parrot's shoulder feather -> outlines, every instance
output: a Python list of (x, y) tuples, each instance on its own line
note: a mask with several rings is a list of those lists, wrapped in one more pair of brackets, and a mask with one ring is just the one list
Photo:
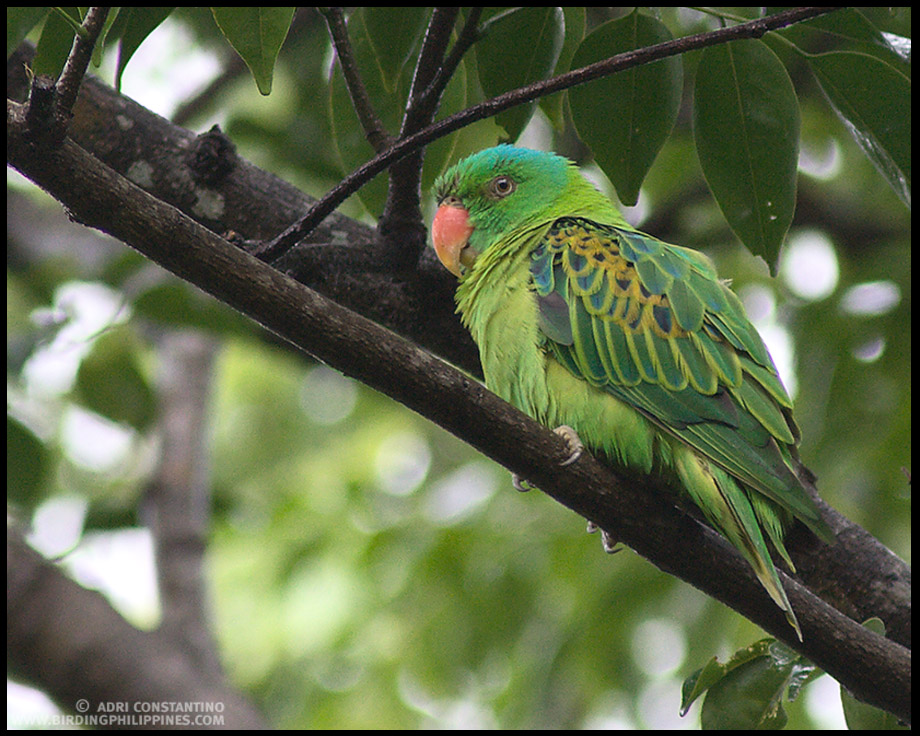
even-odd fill
[(763, 342), (747, 318), (738, 297), (718, 277), (709, 259), (699, 252), (666, 243), (640, 232), (579, 217), (564, 217), (556, 220), (532, 250), (530, 268), (546, 349), (572, 372), (617, 397), (745, 482), (792, 509), (799, 517), (812, 515), (810, 502), (803, 498), (789, 499), (789, 491), (800, 486), (788, 457), (799, 440), (790, 401)]
[[(713, 394), (719, 385), (740, 386), (744, 373), (743, 355), (754, 365), (772, 369), (772, 362), (760, 337), (748, 321), (737, 297), (719, 280), (709, 260), (699, 252), (666, 243), (639, 232), (575, 217), (557, 219), (531, 253), (531, 270), (540, 308), (541, 325), (549, 337), (563, 344), (575, 344), (578, 329), (598, 329), (604, 342), (611, 341), (614, 348), (596, 357), (601, 362), (593, 366), (602, 377), (610, 368), (617, 382), (634, 385), (644, 380), (658, 383), (676, 391), (690, 385), (704, 394)], [(779, 381), (759, 375), (780, 404), (789, 402)], [(592, 335), (581, 333), (583, 340)]]

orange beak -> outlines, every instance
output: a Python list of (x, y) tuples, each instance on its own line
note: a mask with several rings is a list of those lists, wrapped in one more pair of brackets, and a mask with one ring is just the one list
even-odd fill
[(475, 251), (467, 243), (474, 228), (469, 224), (469, 212), (464, 208), (454, 204), (443, 204), (439, 208), (433, 221), (431, 230), (432, 238), (437, 255), (444, 266), (458, 277), (461, 275), (461, 264), (466, 267), (471, 267), (475, 259)]

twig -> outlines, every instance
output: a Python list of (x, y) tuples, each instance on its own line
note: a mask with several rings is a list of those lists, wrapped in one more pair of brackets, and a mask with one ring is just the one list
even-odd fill
[(441, 120), (412, 135), (404, 138), (351, 173), (317, 202), (305, 216), (274, 239), (254, 252), (261, 260), (272, 261), (305, 237), (346, 199), (377, 174), (419, 148), (471, 123), (491, 116), (510, 108), (614, 73), (679, 54), (735, 40), (761, 37), (768, 32), (835, 11), (837, 7), (804, 7), (781, 12), (741, 24), (681, 38), (626, 52), (578, 69), (497, 96)]
[(110, 8), (106, 7), (90, 7), (87, 12), (82, 25), (83, 33), (76, 33), (71, 50), (56, 85), (58, 114), (69, 118), (83, 79), (92, 56), (95, 45), (104, 27)]
[(426, 101), (430, 98), (439, 99), (466, 52), (482, 36), (478, 24), (484, 7), (474, 7), (469, 9), (468, 15), (457, 39), (446, 58), (440, 66), (430, 84), (421, 94), (422, 100)]
[(414, 74), (406, 111), (400, 132), (400, 139), (418, 131), (432, 120), (436, 111), (438, 98), (425, 95), (438, 71), (442, 67), (447, 43), (459, 12), (459, 8), (434, 8), (419, 55)]
[(377, 114), (371, 101), (356, 62), (341, 7), (328, 7), (320, 10), (326, 21), (335, 50), (352, 103), (367, 140), (375, 151), (382, 152), (392, 145), (394, 139), (388, 132)]
[[(414, 269), (425, 245), (426, 233), (420, 208), (421, 194), (421, 175), (424, 158), (424, 149), (419, 147), (390, 167), (387, 197), (383, 213), (378, 221), (377, 258), (396, 270)], [(423, 94), (441, 66), (451, 33), (460, 9), (436, 7), (432, 12), (414, 70), (412, 83), (400, 130), (400, 139), (424, 129), (433, 121), (440, 99), (435, 96), (427, 97)]]

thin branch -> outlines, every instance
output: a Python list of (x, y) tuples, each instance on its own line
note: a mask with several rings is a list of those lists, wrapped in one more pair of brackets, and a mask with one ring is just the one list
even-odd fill
[[(418, 148), (391, 166), (385, 208), (378, 222), (378, 235), (375, 256), (395, 270), (413, 270), (426, 244), (427, 231), (423, 222), (421, 210), (421, 175), (424, 158), (424, 148)], [(422, 93), (429, 85), (441, 64), (460, 8), (438, 8), (432, 11), (416, 64), (399, 137), (403, 138), (424, 128), (431, 123), (437, 110), (439, 98), (423, 98)]]
[(110, 8), (106, 7), (90, 7), (87, 12), (82, 25), (85, 34), (76, 33), (73, 45), (56, 85), (57, 93), (57, 104), (59, 112), (69, 118), (83, 79), (92, 56), (95, 45), (104, 27)]
[(835, 11), (837, 7), (806, 7), (784, 11), (741, 24), (681, 38), (622, 53), (599, 62), (497, 96), (441, 120), (416, 133), (401, 140), (351, 173), (313, 206), (305, 216), (271, 241), (260, 246), (254, 253), (261, 260), (272, 261), (305, 237), (326, 217), (368, 181), (389, 166), (423, 146), (471, 123), (494, 115), (517, 105), (621, 71), (672, 56), (735, 40), (761, 37), (768, 32)]
[(392, 145), (394, 138), (388, 132), (376, 112), (360, 73), (354, 55), (343, 14), (342, 8), (338, 7), (319, 8), (320, 13), (324, 16), (353, 106), (366, 137), (373, 149), (379, 153)]
[(430, 98), (439, 99), (467, 51), (481, 36), (478, 24), (484, 7), (473, 7), (468, 10), (467, 18), (455, 43), (428, 86), (421, 94), (420, 102), (427, 102)]
[(400, 132), (400, 138), (413, 134), (429, 123), (433, 119), (439, 98), (425, 95), (442, 64), (447, 43), (459, 12), (459, 8), (435, 8), (430, 19), (416, 65), (407, 105)]

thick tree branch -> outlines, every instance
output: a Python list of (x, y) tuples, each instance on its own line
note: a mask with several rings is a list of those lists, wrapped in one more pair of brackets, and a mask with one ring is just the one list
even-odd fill
[[(260, 729), (269, 727), (262, 715), (226, 683), (215, 670), (204, 668), (182, 645), (158, 632), (141, 632), (119, 616), (99, 593), (81, 587), (27, 545), (17, 529), (8, 527), (7, 553), (8, 616), (8, 666), (12, 675), (40, 685), (60, 703), (73, 711), (90, 716), (98, 714), (99, 703), (199, 703), (216, 705), (215, 713), (223, 716), (223, 721), (194, 723), (197, 728)], [(123, 730), (132, 724), (121, 724), (116, 720), (86, 725)], [(149, 722), (146, 727), (161, 730), (170, 724)], [(81, 700), (88, 701), (86, 710), (74, 707)], [(130, 714), (142, 714), (148, 711), (131, 709)]]
[[(668, 489), (657, 479), (620, 476), (588, 456), (567, 468), (560, 467), (564, 444), (552, 433), (427, 352), (325, 298), (243, 252), (124, 179), (69, 140), (58, 151), (35, 151), (25, 139), (22, 106), (8, 104), (8, 158), (15, 166), (67, 206), (76, 219), (114, 235), (164, 267), (224, 301), (302, 349), (401, 402), (456, 434), (511, 470), (527, 477), (562, 503), (605, 528), (662, 569), (683, 578), (745, 615), (816, 662), (858, 697), (910, 721), (910, 654), (901, 645), (873, 634), (793, 580), (784, 581), (805, 635), (801, 645), (740, 556), (712, 531), (675, 507)], [(789, 543), (798, 566), (807, 571), (811, 557), (831, 556), (850, 570), (867, 564), (866, 579), (887, 592), (886, 624), (907, 614), (907, 623), (889, 628), (889, 637), (909, 633), (909, 570), (867, 534), (837, 515), (830, 518), (840, 541), (831, 550), (802, 535)]]
[[(153, 113), (91, 76), (83, 84), (68, 135), (115, 171), (135, 181), (161, 201), (169, 203), (214, 232), (235, 232), (246, 239), (264, 239), (294, 220), (316, 202), (292, 185), (238, 157), (220, 133), (210, 132), (197, 136)], [(455, 281), (437, 261), (430, 249), (424, 253), (417, 270), (395, 272), (391, 263), (378, 259), (372, 246), (377, 236), (372, 228), (335, 213), (313, 233), (316, 243), (301, 243), (275, 265), (329, 297), (431, 349), (474, 374), (479, 371), (478, 350), (454, 313), (453, 296)], [(24, 96), (29, 88), (22, 73), (9, 78), (7, 87)], [(21, 71), (22, 62), (12, 65)]]

